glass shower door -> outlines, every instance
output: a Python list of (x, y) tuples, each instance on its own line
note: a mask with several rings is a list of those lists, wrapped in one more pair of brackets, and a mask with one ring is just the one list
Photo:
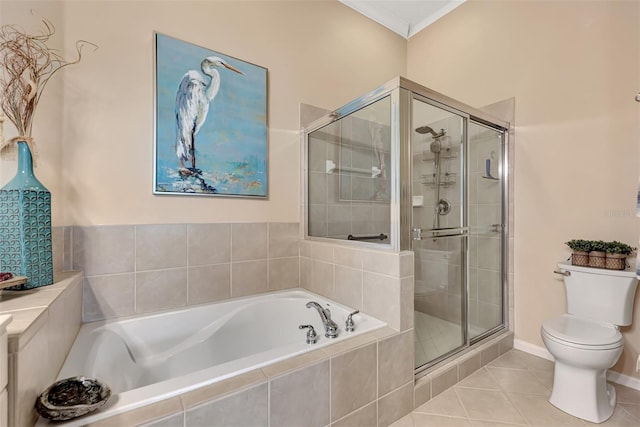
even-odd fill
[(464, 204), (465, 194), (464, 176), (465, 152), (465, 118), (450, 110), (431, 104), (426, 100), (415, 97), (412, 102), (412, 195), (413, 249), (415, 257), (415, 273), (414, 313), (416, 368), (430, 364), (466, 345), (466, 265), (467, 233)]
[(469, 230), (469, 284), (468, 321), (469, 337), (472, 341), (485, 335), (503, 324), (504, 303), (503, 276), (503, 264), (504, 225), (507, 221), (503, 216), (503, 188), (502, 184), (503, 174), (503, 132), (470, 120), (468, 124), (469, 186), (468, 190)]

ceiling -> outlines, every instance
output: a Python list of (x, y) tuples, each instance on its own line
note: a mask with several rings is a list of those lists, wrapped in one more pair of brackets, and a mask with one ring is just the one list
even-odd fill
[(467, 0), (338, 0), (342, 3), (404, 37), (408, 39), (437, 20), (465, 2)]

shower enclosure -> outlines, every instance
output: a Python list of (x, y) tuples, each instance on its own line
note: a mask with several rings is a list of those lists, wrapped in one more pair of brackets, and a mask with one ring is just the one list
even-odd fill
[(364, 245), (395, 251), (413, 250), (414, 254), (414, 315), (416, 371), (418, 372), (506, 327), (507, 188), (506, 171), (508, 123), (403, 78), (396, 79), (317, 120), (305, 128), (305, 215), (306, 237), (312, 239), (337, 239), (353, 245)]

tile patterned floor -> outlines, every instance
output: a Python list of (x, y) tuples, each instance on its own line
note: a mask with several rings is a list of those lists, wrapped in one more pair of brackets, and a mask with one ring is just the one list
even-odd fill
[[(391, 427), (421, 427), (426, 426), (465, 427), (539, 426), (543, 427), (566, 426), (594, 426), (598, 425), (571, 416), (559, 410), (548, 402), (553, 382), (553, 362), (516, 350), (512, 350), (488, 364), (456, 385), (417, 408), (411, 413), (394, 423)], [(615, 384), (617, 392), (617, 406), (613, 415), (609, 420), (599, 425), (609, 427), (640, 427), (640, 391)]]

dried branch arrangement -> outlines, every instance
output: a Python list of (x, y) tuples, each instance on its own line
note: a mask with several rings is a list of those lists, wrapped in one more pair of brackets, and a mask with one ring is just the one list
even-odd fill
[(0, 27), (0, 107), (6, 116), (16, 127), (20, 136), (17, 138), (31, 140), (32, 121), (35, 111), (41, 96), (48, 82), (54, 74), (62, 68), (80, 62), (84, 45), (90, 45), (97, 49), (97, 45), (81, 40), (76, 42), (77, 59), (70, 61), (66, 60), (54, 50), (47, 46), (47, 41), (55, 32), (55, 28), (52, 23), (43, 18), (44, 27), (40, 34), (32, 35), (26, 33), (22, 28), (15, 25), (7, 25)]

